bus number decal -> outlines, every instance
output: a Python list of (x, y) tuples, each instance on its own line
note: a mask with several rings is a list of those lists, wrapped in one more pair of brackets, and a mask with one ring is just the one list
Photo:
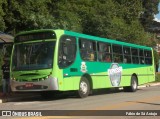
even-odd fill
[(122, 67), (118, 65), (120, 64), (117, 63), (112, 63), (110, 69), (108, 69), (108, 72), (109, 76), (112, 86), (119, 86), (121, 80), (122, 72)]

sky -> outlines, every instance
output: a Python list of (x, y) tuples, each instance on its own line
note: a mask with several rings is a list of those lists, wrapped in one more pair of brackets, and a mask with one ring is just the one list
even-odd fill
[(160, 4), (159, 2), (158, 9), (159, 13), (155, 15), (155, 16), (154, 20), (158, 22), (160, 22)]

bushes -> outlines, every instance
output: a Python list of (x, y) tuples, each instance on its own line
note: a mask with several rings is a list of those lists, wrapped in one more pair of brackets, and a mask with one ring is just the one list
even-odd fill
[(156, 73), (156, 77), (155, 81), (158, 82), (160, 82), (160, 73)]
[(2, 47), (0, 47), (0, 87), (2, 84), (2, 71), (1, 70), (2, 62), (3, 58), (2, 60), (3, 55), (2, 51)]

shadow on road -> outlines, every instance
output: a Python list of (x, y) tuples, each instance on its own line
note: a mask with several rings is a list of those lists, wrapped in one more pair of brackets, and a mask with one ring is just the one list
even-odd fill
[[(79, 99), (81, 98), (78, 98), (75, 91), (73, 93), (73, 91), (71, 92), (62, 92), (55, 94), (52, 96), (47, 98), (41, 97), (42, 96), (38, 93), (31, 93), (31, 95), (32, 96), (28, 97), (23, 94), (24, 97), (18, 100), (9, 101), (12, 102), (17, 102), (22, 101), (20, 102), (37, 101), (47, 101), (62, 100), (71, 98), (74, 99), (72, 98)], [(89, 96), (104, 95), (118, 93), (125, 92), (122, 90), (117, 89), (119, 88), (111, 88), (109, 89), (101, 89), (93, 90), (92, 94)]]

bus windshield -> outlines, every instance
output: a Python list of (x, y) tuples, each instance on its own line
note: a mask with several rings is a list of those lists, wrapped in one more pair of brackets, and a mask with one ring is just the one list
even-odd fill
[(30, 70), (41, 69), (52, 68), (53, 64), (53, 57), (55, 45), (55, 41), (51, 41), (47, 42), (39, 42), (29, 43), (19, 44), (15, 45), (13, 55), (12, 70)]

